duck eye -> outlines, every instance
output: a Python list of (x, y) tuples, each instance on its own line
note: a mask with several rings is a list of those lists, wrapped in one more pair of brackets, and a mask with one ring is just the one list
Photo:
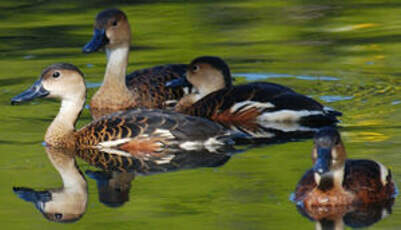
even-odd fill
[(52, 75), (53, 78), (58, 78), (60, 75), (60, 73), (56, 71), (56, 73), (55, 71)]
[(117, 24), (118, 24), (116, 20), (112, 22), (112, 26), (117, 26)]
[(199, 70), (199, 66), (198, 65), (194, 65), (192, 68), (193, 73), (194, 72), (197, 72)]
[(55, 218), (56, 220), (60, 220), (63, 216), (63, 214), (59, 213), (55, 213)]

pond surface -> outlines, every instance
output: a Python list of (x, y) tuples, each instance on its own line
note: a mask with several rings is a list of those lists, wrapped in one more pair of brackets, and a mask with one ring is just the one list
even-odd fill
[[(95, 15), (105, 8), (118, 7), (127, 13), (133, 32), (129, 71), (154, 65), (169, 63), (187, 63), (199, 55), (218, 55), (227, 61), (239, 83), (256, 80), (266, 80), (288, 86), (342, 112), (340, 129), (349, 157), (374, 159), (391, 168), (396, 185), (401, 186), (401, 73), (400, 68), (401, 52), (401, 2), (394, 0), (378, 3), (372, 0), (328, 1), (301, 0), (283, 1), (252, 0), (248, 1), (134, 1), (109, 1), (99, 0), (81, 1), (23, 0), (19, 1), (1, 0), (0, 5), (0, 112), (0, 216), (3, 229), (71, 229), (70, 225), (49, 222), (31, 205), (17, 198), (12, 190), (12, 186), (24, 186), (40, 190), (60, 187), (62, 183), (60, 176), (50, 162), (42, 144), (44, 132), (59, 109), (57, 101), (37, 101), (19, 106), (9, 106), (10, 98), (28, 87), (47, 65), (58, 62), (69, 62), (78, 66), (86, 75), (86, 80), (92, 86), (87, 96), (91, 96), (102, 79), (106, 62), (104, 52), (87, 55), (81, 53), (82, 46), (90, 39)], [(117, 208), (108, 207), (99, 201), (96, 181), (87, 177), (89, 193), (87, 211), (81, 219), (73, 224), (75, 229), (167, 229), (313, 229), (315, 224), (299, 214), (289, 198), (301, 176), (312, 165), (310, 157), (312, 140), (256, 147), (235, 155), (225, 164), (216, 168), (202, 168), (136, 177), (129, 193), (129, 201)], [(401, 203), (396, 199), (391, 215), (372, 226), (371, 229), (401, 229)], [(87, 108), (78, 122), (79, 128), (91, 121)], [(83, 172), (97, 170), (78, 158), (78, 165)]]

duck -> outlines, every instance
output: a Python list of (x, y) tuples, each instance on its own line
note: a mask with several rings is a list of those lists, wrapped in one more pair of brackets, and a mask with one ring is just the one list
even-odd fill
[(63, 182), (63, 186), (59, 188), (54, 188), (40, 191), (25, 187), (13, 187), (14, 193), (20, 198), (28, 202), (32, 202), (35, 206), (43, 215), (48, 220), (58, 222), (75, 222), (82, 218), (82, 217), (86, 211), (88, 199), (88, 189), (87, 182), (77, 165), (74, 157), (74, 153), (67, 149), (48, 147), (46, 147), (46, 152), (52, 164), (61, 176)]
[(223, 59), (213, 56), (202, 56), (194, 59), (188, 66), (185, 77), (173, 80), (166, 83), (167, 87), (179, 87), (191, 85), (194, 89), (194, 92), (187, 95), (180, 99), (174, 110), (185, 114), (207, 118), (225, 125), (229, 127), (239, 129), (251, 135), (257, 136), (257, 133), (261, 130), (273, 128), (280, 126), (285, 123), (296, 123), (310, 127), (317, 127), (327, 125), (336, 124), (338, 121), (336, 117), (341, 115), (341, 113), (322, 105), (311, 98), (298, 93), (287, 87), (277, 84), (265, 82), (253, 82), (234, 86), (232, 82), (232, 78), (229, 67)]
[(364, 159), (347, 159), (346, 152), (339, 133), (334, 127), (325, 127), (317, 131), (314, 137), (314, 145), (312, 153), (312, 157), (314, 165), (312, 169), (308, 170), (300, 180), (296, 187), (293, 199), (297, 204), (302, 206), (307, 210), (323, 207), (337, 207), (355, 205), (364, 205), (385, 202), (394, 198), (397, 194), (397, 190), (392, 178), (391, 171), (377, 161)]
[(74, 149), (93, 149), (106, 151), (114, 154), (126, 156), (134, 156), (141, 158), (162, 155), (171, 151), (187, 150), (192, 151), (203, 149), (214, 151), (234, 144), (233, 139), (236, 133), (226, 129), (218, 124), (203, 118), (186, 115), (175, 112), (156, 109), (135, 109), (113, 113), (90, 123), (78, 130), (75, 129), (75, 124), (84, 106), (86, 97), (86, 88), (82, 72), (74, 65), (67, 63), (56, 63), (44, 69), (40, 78), (28, 89), (13, 98), (10, 103), (15, 104), (37, 98), (52, 98), (61, 99), (61, 106), (57, 115), (48, 128), (44, 137), (46, 145)]
[(184, 90), (181, 88), (169, 88), (165, 87), (165, 82), (178, 78), (185, 74), (187, 64), (170, 64), (151, 67), (134, 71), (126, 76), (131, 40), (131, 31), (127, 16), (124, 12), (118, 9), (113, 8), (104, 10), (96, 16), (94, 27), (93, 38), (81, 49), (85, 53), (92, 53), (104, 47), (107, 57), (107, 64), (103, 82), (101, 86), (93, 96), (90, 102), (89, 107), (93, 118), (96, 119), (104, 115), (114, 112), (138, 107), (143, 108), (153, 108), (164, 109), (169, 107), (184, 95)]

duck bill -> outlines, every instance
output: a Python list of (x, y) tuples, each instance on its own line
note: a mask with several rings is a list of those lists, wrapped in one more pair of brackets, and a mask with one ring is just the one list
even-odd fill
[(186, 77), (183, 77), (176, 79), (166, 82), (165, 86), (169, 88), (182, 87), (187, 87), (192, 86), (190, 82), (188, 81), (187, 81)]
[(11, 104), (13, 104), (13, 105), (21, 102), (33, 100), (33, 99), (38, 98), (44, 97), (48, 95), (49, 95), (49, 91), (48, 91), (43, 87), (42, 82), (41, 80), (37, 80), (31, 87), (23, 92), (16, 96), (11, 99)]
[(318, 157), (313, 168), (314, 172), (320, 174), (318, 175), (322, 175), (330, 171), (331, 157), (331, 149), (327, 148), (319, 148), (317, 149)]
[(33, 203), (38, 210), (43, 211), (44, 204), (52, 199), (51, 194), (49, 191), (36, 191), (32, 189), (28, 188), (22, 188), (14, 187), (13, 190), (16, 195), (20, 198), (28, 202), (29, 202)]
[(108, 38), (106, 36), (105, 30), (103, 29), (96, 29), (95, 27), (94, 32), (92, 39), (83, 47), (82, 52), (85, 53), (89, 53), (94, 52), (105, 46), (108, 42)]

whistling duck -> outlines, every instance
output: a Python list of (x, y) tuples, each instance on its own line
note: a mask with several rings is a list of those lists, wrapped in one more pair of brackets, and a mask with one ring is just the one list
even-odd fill
[(61, 99), (61, 106), (60, 111), (47, 130), (45, 137), (46, 145), (53, 146), (80, 149), (96, 149), (103, 150), (117, 154), (126, 155), (127, 151), (131, 155), (161, 154), (172, 149), (178, 150), (193, 150), (206, 149), (213, 151), (228, 144), (233, 144), (231, 137), (236, 134), (211, 121), (198, 117), (194, 117), (170, 111), (143, 109), (136, 109), (114, 113), (92, 122), (79, 130), (75, 130), (75, 124), (84, 105), (86, 96), (86, 89), (82, 73), (76, 66), (65, 63), (51, 65), (42, 72), (40, 79), (35, 82), (33, 86), (12, 99), (12, 104), (40, 97), (55, 98)]
[(51, 162), (61, 176), (64, 185), (60, 188), (51, 189), (43, 191), (36, 191), (32, 189), (21, 187), (14, 187), (13, 190), (17, 196), (26, 201), (34, 203), (35, 207), (41, 212), (46, 219), (58, 222), (71, 222), (79, 220), (83, 215), (86, 210), (88, 197), (87, 183), (81, 172), (77, 166), (76, 162), (73, 156), (74, 152), (63, 149), (47, 147), (46, 151)]
[(176, 111), (191, 115), (204, 117), (221, 123), (228, 126), (241, 129), (245, 128), (249, 134), (253, 134), (252, 129), (270, 128), (273, 123), (281, 123), (296, 122), (303, 125), (319, 126), (333, 124), (337, 122), (336, 116), (341, 115), (339, 112), (329, 109), (312, 99), (308, 97), (295, 92), (291, 89), (281, 85), (264, 82), (254, 82), (246, 84), (234, 86), (232, 84), (232, 79), (228, 65), (220, 57), (204, 56), (193, 60), (188, 67), (185, 78), (176, 79), (167, 83), (166, 86), (171, 87), (186, 85), (190, 84), (195, 88), (195, 92), (184, 96), (178, 103), (176, 107)]
[(314, 147), (312, 152), (312, 156), (314, 164), (313, 168), (307, 171), (298, 184), (294, 196), (294, 201), (308, 209), (315, 207), (332, 206), (337, 206), (374, 203), (385, 201), (393, 198), (396, 193), (396, 188), (392, 180), (391, 171), (380, 163), (372, 160), (356, 160), (346, 159), (346, 153), (338, 131), (331, 127), (326, 127), (321, 129), (315, 134), (314, 141)]
[(131, 32), (127, 17), (121, 10), (115, 9), (108, 9), (98, 13), (94, 26), (94, 32), (92, 40), (84, 46), (83, 52), (91, 53), (105, 46), (107, 57), (107, 65), (103, 83), (99, 90), (95, 93), (90, 102), (90, 109), (92, 116), (96, 119), (103, 115), (118, 111), (137, 107), (146, 108), (155, 108), (164, 109), (171, 103), (178, 100), (184, 95), (184, 91), (180, 88), (165, 88), (165, 82), (179, 77), (185, 74), (186, 69), (186, 65), (182, 64), (173, 64), (138, 70), (126, 76), (126, 72), (128, 61), (131, 39)]

